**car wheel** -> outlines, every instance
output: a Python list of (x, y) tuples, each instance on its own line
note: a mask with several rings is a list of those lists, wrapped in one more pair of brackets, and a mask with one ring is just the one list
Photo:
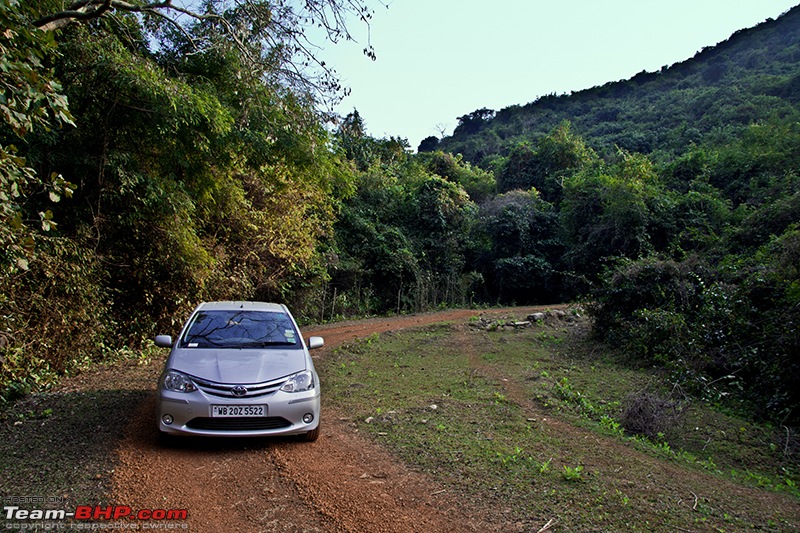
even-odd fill
[(303, 440), (306, 442), (313, 442), (317, 440), (319, 436), (320, 428), (321, 423), (320, 425), (319, 423), (315, 429), (308, 432), (304, 435), (303, 436)]
[(168, 448), (174, 446), (176, 442), (176, 436), (160, 431), (159, 432), (159, 442), (160, 446)]

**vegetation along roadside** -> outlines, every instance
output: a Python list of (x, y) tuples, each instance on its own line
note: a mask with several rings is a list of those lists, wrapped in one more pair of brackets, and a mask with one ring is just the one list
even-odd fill
[[(598, 338), (670, 373), (681, 388), (781, 426), (800, 422), (800, 111), (800, 7), (739, 33), (679, 64), (570, 95), (543, 97), (528, 105), (463, 114), (452, 136), (413, 150), (404, 138), (373, 138), (357, 109), (343, 118), (320, 112), (320, 103), (342, 92), (332, 70), (294, 68), (314, 63), (313, 48), (302, 46), (307, 25), (326, 24), (330, 40), (346, 39), (348, 19), (370, 23), (368, 2), (332, 0), (290, 3), (277, 12), (258, 1), (208, 2), (209, 16), (178, 12), (170, 2), (149, 2), (146, 8), (116, 1), (79, 16), (48, 0), (0, 2), (0, 86), (0, 406), (121, 355), (134, 357), (156, 331), (167, 331), (199, 301), (223, 299), (282, 300), (308, 323), (347, 317), (417, 312), (446, 306), (485, 306), (592, 300)], [(230, 33), (231, 27), (250, 35), (245, 42)]]
[[(797, 483), (797, 428), (800, 415), (800, 6), (660, 72), (495, 112), (484, 108), (460, 117), (454, 135), (413, 151), (404, 138), (373, 138), (357, 110), (331, 124), (313, 90), (342, 89), (329, 75), (304, 80), (292, 42), (304, 41), (304, 21), (333, 23), (327, 36), (340, 40), (347, 15), (368, 23), (370, 10), (364, 1), (314, 0), (274, 12), (258, 1), (208, 2), (209, 17), (127, 10), (130, 4), (108, 2), (72, 21), (55, 18), (58, 2), (6, 0), (0, 4), (0, 403), (8, 444), (2, 444), (3, 464), (19, 470), (9, 478), (40, 494), (87, 494), (102, 500), (109, 466), (102, 467), (120, 430), (104, 424), (142, 402), (152, 384), (147, 341), (203, 299), (285, 300), (308, 324), (353, 316), (412, 313), (441, 307), (587, 300), (592, 326), (521, 328), (456, 324), (368, 341), (341, 350), (324, 370), (334, 407), (401, 456), (465, 494), (478, 494), (517, 521), (552, 515), (568, 526), (622, 522), (637, 529), (706, 524), (719, 529), (795, 527)], [(77, 478), (45, 465), (44, 459), (87, 466)], [(73, 390), (53, 387), (63, 377), (93, 382)], [(89, 437), (99, 428), (106, 437), (84, 454)], [(117, 382), (119, 364), (131, 373), (125, 386)], [(250, 35), (245, 44), (227, 31), (235, 27)], [(772, 506), (752, 503), (767, 488)], [(151, 9), (172, 10), (170, 2), (154, 2)]]

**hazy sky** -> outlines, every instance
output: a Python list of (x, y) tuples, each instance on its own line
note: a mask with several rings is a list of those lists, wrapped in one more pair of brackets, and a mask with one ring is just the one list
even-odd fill
[[(366, 124), (368, 135), (379, 138), (393, 136), (407, 138), (414, 151), (425, 136), (439, 136), (443, 127), (448, 135), (458, 123), (457, 118), (483, 107), (498, 110), (512, 105), (529, 103), (543, 95), (568, 93), (628, 78), (644, 70), (651, 72), (691, 57), (702, 48), (726, 40), (734, 32), (777, 17), (800, 2), (794, 0), (383, 0), (387, 7), (377, 3), (369, 31), (357, 22), (350, 23), (357, 43), (343, 43), (329, 47), (321, 54), (353, 91), (336, 110), (343, 116), (357, 108)], [(368, 40), (375, 49), (377, 60), (373, 62), (361, 53)]]

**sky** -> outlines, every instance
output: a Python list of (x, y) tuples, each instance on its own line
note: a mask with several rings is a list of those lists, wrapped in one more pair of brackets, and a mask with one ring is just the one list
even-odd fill
[[(642, 71), (652, 72), (694, 56), (701, 49), (726, 40), (737, 30), (752, 27), (770, 18), (776, 18), (798, 4), (798, 0), (494, 0), (367, 0), (376, 9), (369, 28), (355, 20), (348, 25), (356, 41), (326, 46), (319, 55), (336, 70), (350, 94), (334, 110), (343, 116), (357, 109), (365, 123), (368, 135), (377, 138), (399, 137), (407, 139), (413, 151), (425, 137), (451, 134), (460, 117), (483, 107), (496, 110), (515, 105), (523, 105), (549, 94), (567, 94), (611, 82), (627, 79)], [(370, 43), (378, 57), (374, 62), (361, 52)]]

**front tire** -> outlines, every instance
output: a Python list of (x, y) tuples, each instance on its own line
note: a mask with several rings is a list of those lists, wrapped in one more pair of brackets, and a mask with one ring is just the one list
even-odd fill
[(166, 433), (162, 431), (159, 431), (158, 440), (160, 447), (165, 448), (171, 448), (175, 447), (177, 437), (173, 435)]
[(319, 436), (320, 429), (321, 423), (318, 423), (317, 427), (313, 430), (310, 431), (303, 435), (302, 440), (305, 442), (313, 442), (317, 440)]

